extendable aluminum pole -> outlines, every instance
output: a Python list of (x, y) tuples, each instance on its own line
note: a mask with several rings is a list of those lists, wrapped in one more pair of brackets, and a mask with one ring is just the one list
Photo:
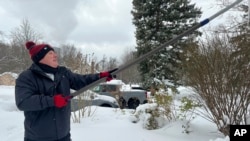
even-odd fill
[[(227, 11), (236, 5), (243, 1), (244, 0), (238, 0), (236, 1), (230, 5), (219, 11), (213, 15), (211, 17), (204, 20), (199, 23), (198, 23), (188, 30), (179, 35), (172, 39), (166, 42), (160, 46), (143, 55), (128, 63), (121, 66), (116, 70), (111, 73), (113, 75), (118, 73), (138, 63), (139, 63), (147, 58), (152, 55), (156, 53), (165, 47), (169, 46), (170, 45), (183, 37), (187, 35), (188, 35), (196, 30), (201, 27), (205, 25), (211, 21), (215, 18)], [(95, 86), (99, 84), (100, 83), (105, 81), (105, 78), (102, 78), (90, 84), (75, 92), (71, 94), (71, 97), (74, 97)]]

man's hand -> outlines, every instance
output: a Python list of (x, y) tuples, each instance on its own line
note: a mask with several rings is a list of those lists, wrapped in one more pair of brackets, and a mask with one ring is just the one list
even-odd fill
[(61, 108), (67, 105), (69, 100), (71, 99), (70, 96), (66, 97), (65, 98), (62, 94), (58, 94), (53, 97), (54, 101), (54, 103), (55, 107), (60, 108)]
[(113, 79), (113, 78), (111, 74), (112, 73), (116, 71), (117, 70), (119, 69), (117, 68), (113, 69), (108, 71), (100, 72), (100, 78), (108, 77), (106, 79), (106, 81), (109, 81)]

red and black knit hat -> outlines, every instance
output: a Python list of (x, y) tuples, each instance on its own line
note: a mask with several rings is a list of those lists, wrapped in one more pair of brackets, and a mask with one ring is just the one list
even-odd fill
[(36, 63), (37, 63), (51, 50), (53, 50), (54, 52), (54, 50), (50, 45), (46, 44), (37, 44), (37, 45), (33, 42), (31, 41), (29, 41), (25, 43), (26, 47), (29, 51), (30, 56), (32, 60)]

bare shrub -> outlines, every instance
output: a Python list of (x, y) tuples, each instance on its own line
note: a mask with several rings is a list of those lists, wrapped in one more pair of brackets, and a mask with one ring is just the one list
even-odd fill
[(169, 93), (165, 92), (158, 92), (155, 94), (155, 98), (157, 105), (158, 103), (158, 107), (162, 109), (161, 111), (163, 111), (160, 113), (170, 121), (174, 119), (175, 118), (175, 114), (173, 112), (173, 97), (167, 94)]
[[(91, 95), (93, 94), (89, 91), (85, 91), (85, 92), (77, 96), (73, 99), (72, 100), (71, 104), (73, 104), (70, 106), (75, 107), (72, 109), (76, 109), (72, 112), (72, 116), (71, 116), (74, 123), (80, 123), (80, 119), (84, 117), (88, 117), (92, 116), (95, 112), (96, 111), (96, 107), (92, 107), (91, 105), (92, 105)], [(73, 101), (74, 99), (74, 103)]]
[(201, 112), (204, 117), (216, 124), (219, 130), (225, 135), (229, 135), (229, 124), (235, 124), (239, 125), (242, 124), (246, 124), (247, 110), (249, 106), (250, 102), (250, 71), (249, 67), (250, 58), (248, 54), (250, 50), (249, 45), (250, 43), (242, 37), (240, 39), (232, 38), (232, 35), (219, 33), (214, 33), (212, 37), (207, 36), (206, 41), (201, 41), (200, 51), (192, 54), (190, 58), (183, 67), (186, 73), (187, 80), (186, 84), (194, 88), (198, 95), (197, 100), (202, 104), (204, 109), (207, 112)]

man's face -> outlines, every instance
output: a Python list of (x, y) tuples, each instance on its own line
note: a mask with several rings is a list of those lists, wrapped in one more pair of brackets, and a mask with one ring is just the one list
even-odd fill
[(45, 57), (41, 59), (40, 62), (40, 63), (45, 64), (51, 67), (56, 68), (57, 68), (59, 64), (58, 63), (57, 55), (56, 52), (55, 52), (51, 50), (52, 51), (50, 51), (44, 56)]

